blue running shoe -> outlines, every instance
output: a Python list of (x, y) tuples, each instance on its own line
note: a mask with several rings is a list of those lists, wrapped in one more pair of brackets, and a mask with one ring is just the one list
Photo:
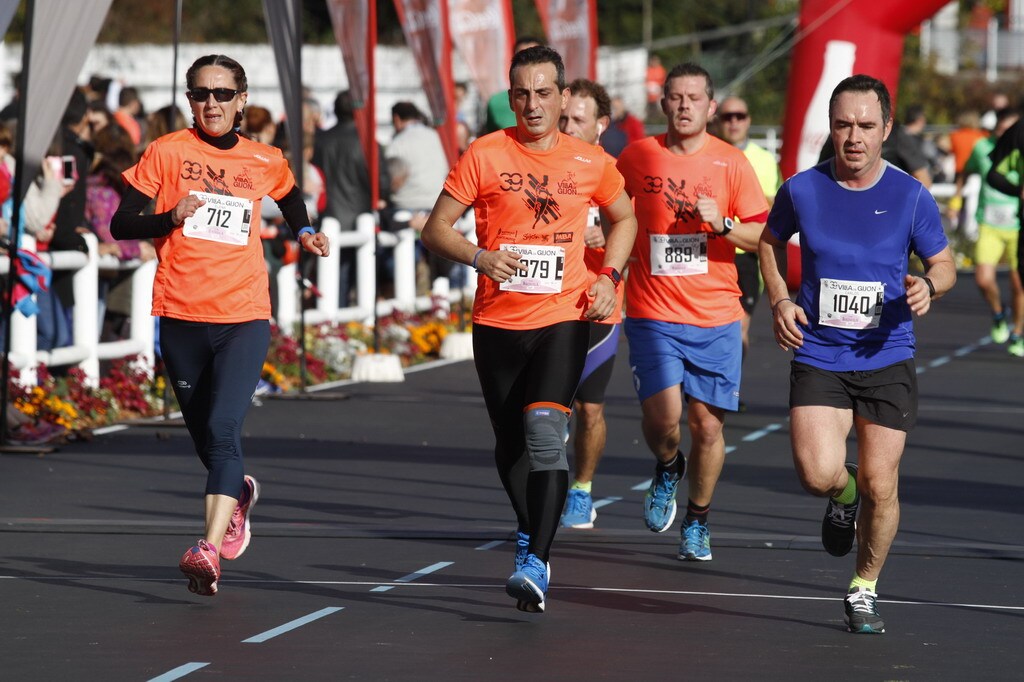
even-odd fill
[(677, 511), (676, 498), (677, 487), (682, 478), (682, 472), (678, 477), (674, 477), (670, 472), (660, 472), (656, 470), (655, 476), (644, 498), (644, 519), (649, 530), (660, 533), (668, 529), (674, 520)]
[(506, 583), (506, 594), (517, 599), (517, 607), (520, 611), (543, 613), (545, 609), (545, 598), (549, 583), (550, 575), (550, 566), (531, 553), (527, 555), (526, 560), (522, 568), (510, 576)]
[(590, 493), (577, 489), (570, 489), (567, 498), (566, 507), (561, 519), (561, 525), (567, 528), (592, 529), (597, 515)]
[(712, 557), (710, 546), (710, 532), (707, 526), (695, 520), (682, 528), (680, 549), (678, 555), (678, 559), (684, 561), (710, 561)]
[(514, 560), (515, 571), (517, 572), (521, 570), (526, 562), (526, 558), (529, 552), (529, 548), (530, 536), (526, 533), (517, 531), (516, 548)]

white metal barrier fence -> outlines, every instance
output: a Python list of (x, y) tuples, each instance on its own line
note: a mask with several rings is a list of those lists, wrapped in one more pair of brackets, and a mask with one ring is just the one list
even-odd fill
[[(411, 227), (395, 232), (376, 232), (376, 219), (370, 214), (363, 214), (357, 217), (355, 230), (342, 232), (336, 219), (326, 217), (321, 220), (321, 230), (330, 238), (331, 256), (317, 260), (317, 289), (319, 293), (315, 308), (304, 312), (306, 323), (359, 321), (368, 324), (372, 323), (375, 303), (378, 315), (386, 315), (395, 309), (427, 311), (433, 305), (432, 296), (416, 296), (416, 232)], [(281, 268), (277, 276), (278, 292), (277, 323), (288, 334), (299, 320), (299, 296), (296, 263)], [(375, 251), (375, 237), (381, 249), (392, 249), (394, 264), (394, 297), (381, 301), (376, 294), (377, 258)], [(355, 303), (339, 302), (341, 249), (355, 249)], [(472, 289), (449, 288), (445, 282), (439, 289), (447, 293), (448, 302), (460, 301), (464, 294), (472, 295)], [(472, 220), (473, 215), (470, 211), (457, 227), (475, 241)], [(471, 268), (460, 266), (465, 268), (464, 282), (476, 282), (470, 275)]]
[[(11, 316), (11, 363), (20, 373), (22, 383), (28, 385), (36, 384), (36, 368), (41, 364), (52, 366), (77, 365), (83, 370), (90, 385), (98, 385), (100, 360), (140, 355), (151, 367), (154, 359), (154, 326), (150, 310), (156, 262), (133, 261), (122, 263), (112, 256), (98, 257), (96, 236), (85, 234), (87, 251), (44, 252), (37, 255), (54, 271), (74, 270), (72, 287), (76, 304), (72, 316), (71, 345), (46, 351), (37, 350), (37, 320), (35, 316), (26, 316), (15, 310)], [(98, 281), (100, 268), (105, 269), (131, 270), (131, 334), (129, 339), (101, 343), (98, 298)], [(5, 256), (0, 258), (0, 274), (9, 274), (10, 260)], [(22, 247), (34, 251), (35, 241), (30, 237), (24, 237)]]
[[(152, 367), (155, 355), (155, 324), (151, 312), (153, 282), (157, 264), (155, 260), (120, 262), (112, 256), (99, 257), (96, 236), (86, 233), (87, 252), (40, 252), (41, 259), (54, 270), (74, 270), (73, 283), (75, 306), (72, 317), (72, 345), (45, 351), (37, 349), (37, 319), (14, 310), (11, 316), (11, 364), (19, 370), (22, 384), (31, 385), (37, 383), (37, 367), (76, 365), (83, 370), (90, 385), (99, 384), (100, 361), (139, 355)], [(408, 228), (395, 233), (377, 233), (374, 215), (365, 214), (358, 217), (355, 231), (342, 232), (337, 220), (325, 217), (321, 228), (331, 240), (331, 255), (317, 262), (317, 287), (320, 293), (315, 309), (305, 311), (306, 323), (357, 321), (372, 324), (375, 303), (380, 316), (395, 310), (428, 310), (433, 304), (431, 296), (416, 296), (416, 232)], [(98, 298), (99, 270), (131, 270), (130, 335), (128, 339), (101, 343)], [(284, 333), (292, 333), (299, 318), (299, 291), (295, 265), (283, 266), (277, 276), (278, 296), (276, 321)], [(374, 242), (379, 240), (380, 248), (394, 250), (394, 298), (376, 300), (377, 257)], [(355, 249), (355, 305), (341, 306), (339, 302), (341, 252), (345, 249)], [(471, 289), (449, 289), (445, 280), (436, 287), (449, 302), (455, 302)], [(0, 256), (0, 275), (9, 274), (10, 264), (8, 256)], [(35, 250), (35, 239), (25, 236), (21, 247)], [(474, 238), (471, 221), (460, 226)], [(474, 282), (468, 268), (464, 282)]]

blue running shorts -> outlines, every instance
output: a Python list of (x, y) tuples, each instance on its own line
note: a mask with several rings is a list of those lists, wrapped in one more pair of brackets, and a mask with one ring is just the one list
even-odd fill
[(627, 318), (624, 322), (624, 330), (629, 343), (630, 362), (636, 391), (641, 402), (664, 389), (681, 384), (687, 396), (718, 408), (735, 411), (738, 407), (742, 354), (741, 330), (740, 321), (711, 328), (639, 318)]

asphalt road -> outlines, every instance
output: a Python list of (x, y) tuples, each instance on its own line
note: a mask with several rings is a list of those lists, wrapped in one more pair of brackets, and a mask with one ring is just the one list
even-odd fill
[(893, 680), (1019, 679), (1024, 661), (1024, 545), (1021, 531), (1024, 466), (1024, 362), (988, 341), (988, 319), (968, 274), (955, 291), (918, 322), (921, 410), (901, 467), (902, 527), (878, 587), (886, 635), (851, 635), (843, 628), (841, 599), (853, 568), (853, 556), (836, 560), (821, 549), (818, 535), (825, 502), (803, 493), (792, 470), (787, 417), (788, 356), (772, 344), (765, 305), (755, 313), (752, 348), (746, 362), (743, 395), (749, 410), (726, 419), (728, 458), (710, 517), (714, 561), (702, 564), (677, 562), (678, 524), (662, 535), (644, 529), (640, 503), (654, 463), (640, 439), (639, 412), (622, 348), (606, 406), (610, 441), (593, 490), (601, 509), (593, 531), (561, 531), (555, 543), (547, 614), (517, 612), (502, 587), (511, 568), (514, 519), (492, 464), (492, 438), (471, 362), (441, 363), (409, 373), (402, 384), (350, 384), (297, 399), (265, 400), (248, 414), (245, 443), (247, 470), (261, 481), (262, 497), (253, 514), (254, 540), (244, 557), (225, 564), (220, 593), (213, 599), (191, 595), (175, 565), (201, 531), (203, 472), (183, 428), (172, 423), (115, 430), (44, 456), (0, 455), (0, 678), (7, 680), (550, 680), (655, 678)]

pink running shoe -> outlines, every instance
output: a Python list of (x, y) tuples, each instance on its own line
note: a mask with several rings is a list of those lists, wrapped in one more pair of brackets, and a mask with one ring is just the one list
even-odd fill
[(259, 496), (259, 484), (252, 476), (246, 475), (243, 480), (242, 492), (237, 504), (222, 542), (220, 556), (227, 560), (233, 560), (241, 556), (248, 547), (251, 537), (251, 526), (249, 518), (252, 507), (256, 504)]
[(220, 566), (218, 553), (216, 547), (200, 538), (195, 546), (186, 551), (179, 564), (179, 568), (189, 580), (188, 588), (190, 592), (204, 596), (214, 596), (217, 592), (217, 582), (220, 576)]

